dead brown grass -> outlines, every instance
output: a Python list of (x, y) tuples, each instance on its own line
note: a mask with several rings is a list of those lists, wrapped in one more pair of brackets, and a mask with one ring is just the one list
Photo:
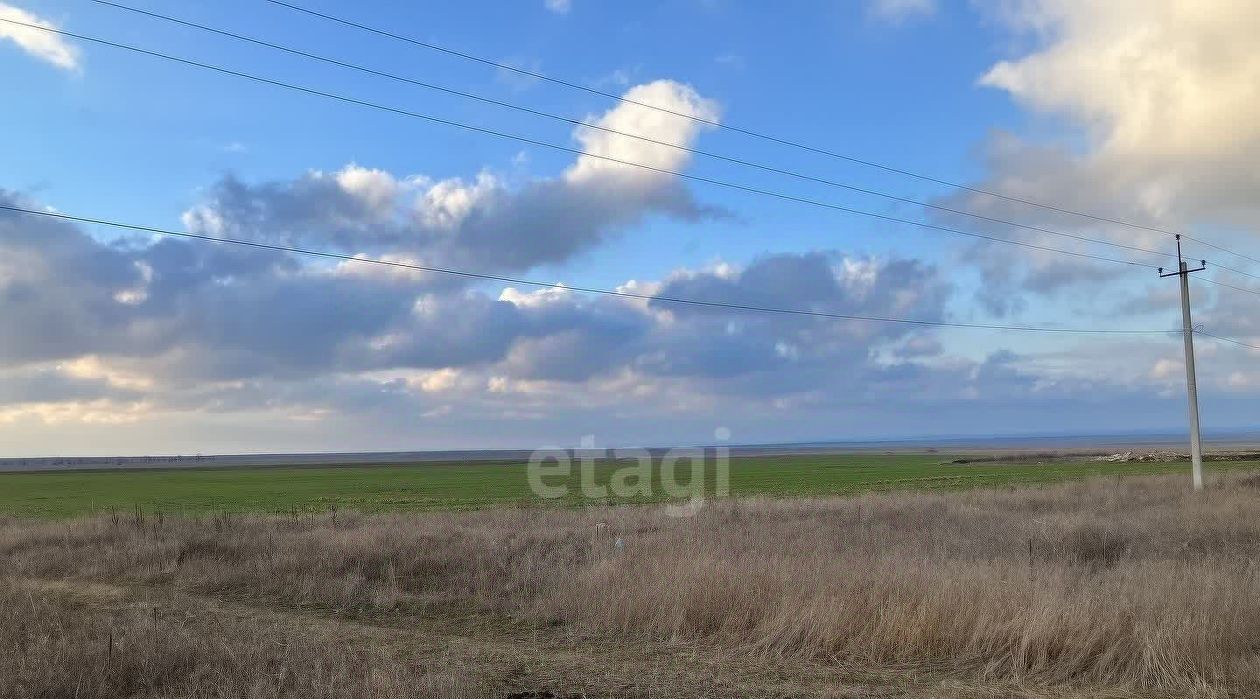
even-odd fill
[[(0, 524), (0, 565), (16, 580), (111, 581), (194, 594), (402, 618), (460, 610), (488, 613), (526, 624), (661, 643), (698, 643), (747, 658), (784, 658), (1019, 686), (1095, 688), (1115, 692), (1245, 696), (1260, 692), (1260, 590), (1255, 561), (1260, 554), (1260, 496), (1231, 477), (1195, 496), (1183, 478), (1153, 477), (1076, 483), (1048, 488), (943, 494), (901, 493), (823, 500), (749, 500), (712, 503), (693, 518), (675, 518), (656, 508), (603, 508), (580, 511), (501, 510), (472, 513), (318, 517), (98, 518), (59, 523), (10, 521)], [(19, 679), (26, 691), (1, 696), (426, 696), (459, 692), (393, 656), (335, 655), (317, 639), (278, 641), (264, 631), (169, 634), (158, 644), (143, 636), (144, 615), (128, 622), (77, 615), (36, 595), (7, 588), (0, 595), (0, 672)], [(102, 638), (117, 627), (125, 630), (113, 661), (103, 660)]]
[(488, 696), (488, 689), (478, 678), (419, 665), (383, 647), (330, 645), (331, 637), (314, 638), (287, 632), (282, 628), (217, 617), (211, 625), (188, 614), (187, 608), (172, 616), (169, 609), (130, 604), (103, 614), (97, 605), (49, 590), (24, 588), (8, 583), (0, 589), (0, 698), (87, 698), (100, 697), (204, 698), (323, 697), (342, 699), (397, 697), (412, 699), (477, 698)]

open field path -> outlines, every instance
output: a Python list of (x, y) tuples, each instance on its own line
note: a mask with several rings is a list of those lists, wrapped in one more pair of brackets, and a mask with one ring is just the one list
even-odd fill
[(699, 644), (642, 639), (604, 638), (571, 629), (518, 623), (501, 615), (471, 611), (467, 613), (407, 611), (405, 600), (399, 612), (348, 613), (325, 608), (284, 605), (245, 595), (193, 595), (162, 585), (109, 583), (87, 580), (50, 580), (23, 578), (7, 580), (11, 589), (76, 607), (82, 613), (109, 617), (124, 614), (153, 616), (155, 639), (160, 640), (163, 626), (179, 625), (184, 632), (219, 634), (226, 628), (247, 628), (284, 638), (315, 637), (344, 648), (384, 652), (405, 662), (423, 666), (435, 677), (451, 677), (448, 697), (481, 696), (517, 699), (758, 697), (853, 699), (1012, 697), (1112, 697), (1116, 699), (1166, 696), (1158, 694), (1106, 693), (1083, 689), (974, 684), (940, 674), (936, 669), (873, 669), (725, 652)]

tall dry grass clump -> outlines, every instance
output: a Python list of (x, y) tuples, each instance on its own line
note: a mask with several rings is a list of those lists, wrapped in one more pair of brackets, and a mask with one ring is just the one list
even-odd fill
[(219, 616), (209, 623), (195, 621), (189, 613), (153, 615), (150, 608), (135, 606), (107, 614), (71, 597), (41, 594), (27, 587), (0, 582), (0, 695), (3, 699), (140, 697), (198, 699), (242, 699), (326, 697), (330, 699), (376, 699), (383, 696), (404, 699), (480, 699), (489, 693), (478, 678), (416, 665), (404, 657), (380, 648), (348, 648), (335, 637), (287, 632), (282, 628)]
[(1260, 554), (1260, 492), (1238, 478), (1225, 478), (1206, 493), (1192, 494), (1183, 478), (1153, 477), (1082, 482), (1038, 489), (950, 493), (898, 493), (818, 500), (734, 500), (711, 503), (692, 518), (676, 518), (655, 507), (573, 510), (505, 510), (458, 514), (354, 515), (308, 517), (110, 518), (41, 523), (10, 521), (0, 525), (0, 563), (14, 578), (120, 581), (337, 609), (389, 610), (398, 616), (451, 608), (507, 614), (520, 620), (636, 637), (700, 641), (746, 653), (954, 673), (973, 678), (1175, 691), (1260, 692), (1260, 582), (1255, 561)]

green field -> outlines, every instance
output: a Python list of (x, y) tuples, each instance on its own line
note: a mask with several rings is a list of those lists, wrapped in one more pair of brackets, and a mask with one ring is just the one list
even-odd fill
[[(319, 512), (331, 509), (369, 511), (402, 510), (471, 509), (496, 506), (575, 506), (594, 503), (668, 501), (661, 489), (659, 470), (652, 482), (652, 496), (589, 498), (581, 496), (578, 468), (568, 479), (553, 474), (543, 481), (550, 486), (568, 486), (568, 496), (543, 501), (531, 492), (524, 463), (462, 463), (376, 466), (170, 469), (141, 471), (91, 471), (0, 474), (0, 514), (28, 517), (61, 517), (114, 510), (129, 512), (136, 506), (169, 513), (220, 512)], [(1038, 463), (950, 463), (954, 457), (940, 454), (922, 455), (846, 454), (735, 458), (730, 460), (730, 495), (813, 496), (896, 489), (954, 489), (1051, 482), (1086, 477), (1189, 472), (1187, 463), (1116, 463), (1085, 461), (1050, 461)], [(624, 463), (601, 462), (595, 467), (593, 484), (607, 484), (614, 470), (626, 467)], [(1211, 462), (1207, 471), (1260, 467), (1260, 462)], [(705, 475), (705, 492), (713, 493), (714, 470), (711, 464)], [(680, 467), (675, 483), (686, 488), (690, 471)]]

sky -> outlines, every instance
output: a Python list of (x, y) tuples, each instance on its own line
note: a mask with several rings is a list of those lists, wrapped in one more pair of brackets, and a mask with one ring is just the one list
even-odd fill
[[(601, 446), (711, 443), (719, 433), (735, 443), (1184, 430), (1186, 406), (1177, 284), (1153, 268), (1175, 265), (1173, 231), (1187, 233), (1186, 255), (1210, 262), (1191, 284), (1196, 326), (1206, 332), (1260, 345), (1260, 278), (1260, 249), (1260, 51), (1253, 46), (1260, 8), (1245, 0), (1131, 0), (859, 1), (774, 4), (703, 0), (621, 3), (557, 0), (414, 3), (300, 1), (302, 6), (624, 98), (620, 101), (327, 21), (261, 0), (198, 4), (136, 0), (134, 7), (564, 118), (551, 119), (305, 58), (86, 0), (0, 0), (0, 18), (142, 48), (412, 113), (371, 108), (0, 21), (5, 121), (0, 133), (0, 205), (502, 277), (633, 292), (634, 299), (298, 255), (0, 211), (0, 450), (11, 456), (511, 448), (575, 445), (589, 435)], [(1260, 407), (1260, 351), (1197, 337), (1203, 425), (1207, 433), (1256, 428)], [(947, 323), (1154, 331), (1148, 334), (1039, 333), (833, 319), (670, 304), (663, 297)], [(1021, 198), (1137, 225), (1121, 225), (1018, 202)], [(929, 176), (913, 178), (819, 152), (825, 151)], [(806, 176), (795, 177), (712, 158), (699, 150)], [(507, 138), (415, 117), (416, 113), (520, 138)], [(808, 146), (812, 151), (756, 137), (740, 129)]]

